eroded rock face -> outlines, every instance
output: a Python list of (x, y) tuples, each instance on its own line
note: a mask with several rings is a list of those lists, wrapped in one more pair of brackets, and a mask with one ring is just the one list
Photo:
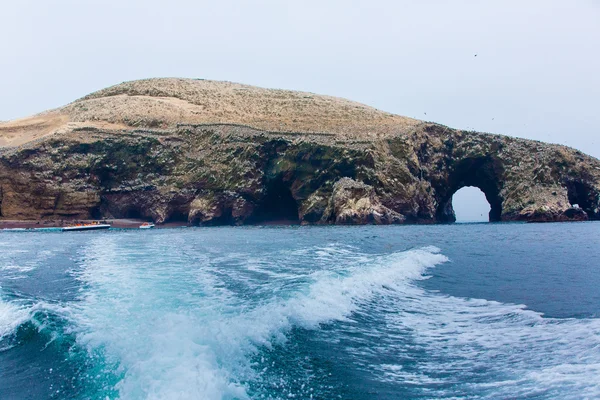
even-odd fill
[(336, 224), (389, 224), (402, 223), (406, 220), (404, 216), (382, 205), (380, 200), (373, 187), (349, 178), (342, 178), (334, 184), (328, 208), (323, 215), (323, 222), (333, 221)]
[[(152, 81), (129, 83), (99, 92), (61, 109), (34, 117), (30, 125), (25, 122), (0, 124), (0, 190), (0, 217), (7, 219), (148, 218), (158, 223), (177, 221), (206, 225), (260, 223), (276, 221), (311, 224), (378, 224), (454, 222), (452, 195), (463, 186), (479, 186), (491, 205), (490, 221), (576, 221), (600, 218), (600, 162), (576, 150), (561, 146), (503, 136), (453, 130), (444, 126), (399, 117), (343, 100), (293, 92), (261, 90), (230, 84), (218, 94), (219, 82), (202, 86), (185, 80), (184, 91), (178, 94), (176, 81), (157, 80), (155, 90)], [(49, 125), (63, 123), (50, 132)], [(49, 114), (50, 122), (40, 123)], [(33, 140), (23, 139), (30, 133)], [(235, 107), (246, 107), (237, 113)]]

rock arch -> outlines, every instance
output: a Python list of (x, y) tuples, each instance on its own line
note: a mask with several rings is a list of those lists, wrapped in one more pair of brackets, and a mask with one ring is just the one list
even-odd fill
[(452, 204), (453, 195), (459, 190), (464, 187), (470, 186), (479, 188), (484, 194), (490, 206), (489, 222), (500, 222), (502, 218), (503, 200), (501, 196), (501, 192), (503, 185), (503, 170), (500, 163), (492, 157), (479, 157), (477, 158), (467, 158), (460, 161), (453, 165), (448, 174), (447, 181), (441, 183), (436, 187), (437, 199), (436, 222), (447, 223), (452, 223), (456, 221), (456, 218)]

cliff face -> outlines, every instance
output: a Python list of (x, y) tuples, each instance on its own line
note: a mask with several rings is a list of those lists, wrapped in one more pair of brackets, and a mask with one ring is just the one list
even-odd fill
[(0, 218), (11, 219), (126, 218), (145, 217), (159, 223), (182, 220), (191, 224), (236, 224), (281, 221), (319, 224), (410, 223), (452, 222), (455, 218), (451, 202), (453, 193), (465, 186), (478, 186), (485, 194), (491, 206), (490, 221), (556, 221), (600, 219), (600, 161), (567, 147), (497, 135), (461, 131), (382, 112), (351, 101), (306, 93), (264, 89), (223, 82), (171, 79), (158, 79), (125, 83), (97, 92), (64, 107), (26, 119), (0, 124)]

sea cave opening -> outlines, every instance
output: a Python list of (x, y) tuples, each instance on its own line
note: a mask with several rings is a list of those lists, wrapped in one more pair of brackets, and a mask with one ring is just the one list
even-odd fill
[(571, 181), (567, 183), (567, 195), (572, 207), (580, 209), (584, 211), (588, 215), (589, 219), (595, 220), (600, 219), (600, 216), (595, 207), (598, 202), (596, 193), (590, 185), (577, 181)]
[(466, 186), (454, 193), (451, 201), (457, 223), (482, 222), (490, 222), (490, 217), (491, 206), (485, 195), (479, 188), (472, 186)]
[(259, 224), (274, 224), (289, 225), (300, 224), (298, 209), (298, 205), (292, 194), (290, 188), (280, 179), (269, 182), (267, 186), (266, 194), (253, 216), (252, 223)]
[(104, 216), (100, 206), (95, 206), (91, 208), (89, 212), (90, 217), (95, 220), (100, 220), (104, 218)]
[(185, 212), (182, 210), (175, 210), (170, 213), (170, 214), (163, 223), (183, 223), (187, 224), (188, 222), (189, 212)]
[(134, 207), (127, 209), (125, 213), (124, 218), (131, 219), (143, 219), (143, 217), (139, 209)]

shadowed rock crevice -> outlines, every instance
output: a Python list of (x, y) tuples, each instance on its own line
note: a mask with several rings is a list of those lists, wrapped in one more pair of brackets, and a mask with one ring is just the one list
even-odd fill
[(205, 214), (196, 210), (195, 212), (189, 212), (187, 223), (194, 226), (231, 226), (236, 225), (235, 219), (233, 217), (233, 212), (232, 208), (228, 206), (224, 206), (223, 208), (216, 209), (214, 214)]
[(124, 218), (133, 219), (140, 219), (142, 218), (142, 214), (139, 209), (135, 208), (129, 208), (125, 213)]
[(104, 218), (106, 216), (105, 215), (102, 211), (101, 207), (98, 205), (99, 206), (95, 206), (90, 209), (89, 214), (92, 219), (99, 220)]
[(235, 220), (233, 216), (233, 211), (231, 207), (226, 207), (222, 210), (221, 214), (213, 219), (203, 222), (199, 225), (210, 226), (231, 226), (236, 225)]
[(165, 220), (164, 223), (188, 223), (189, 214), (186, 212), (182, 210), (173, 210)]
[(92, 207), (89, 211), (90, 216), (97, 219), (104, 218), (146, 219), (149, 217), (147, 204), (143, 197), (136, 193), (126, 193), (111, 193), (101, 196), (99, 202)]
[(240, 194), (232, 191), (222, 191), (214, 192), (203, 190), (189, 203), (188, 207), (187, 218), (188, 224), (206, 226), (231, 225), (239, 225), (247, 223), (255, 208), (253, 203)]

